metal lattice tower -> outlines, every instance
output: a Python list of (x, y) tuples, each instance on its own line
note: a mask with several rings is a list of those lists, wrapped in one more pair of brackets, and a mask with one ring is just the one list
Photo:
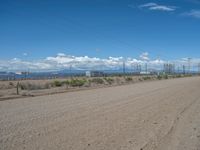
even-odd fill
[(188, 58), (188, 73), (192, 72), (191, 71), (191, 58)]
[(125, 74), (125, 61), (123, 61), (123, 74)]
[(183, 65), (183, 74), (185, 74), (185, 65)]
[(148, 66), (146, 62), (145, 64), (145, 69), (146, 75), (148, 72)]
[(198, 63), (198, 72), (200, 75), (200, 63)]

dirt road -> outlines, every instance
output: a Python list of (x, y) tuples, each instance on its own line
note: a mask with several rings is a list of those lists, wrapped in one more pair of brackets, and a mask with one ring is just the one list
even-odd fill
[(129, 85), (114, 87), (67, 93), (45, 96), (3, 101), (0, 102), (0, 150), (23, 150), (21, 149), (33, 150), (115, 150), (200, 150), (200, 77), (192, 77), (186, 78), (140, 83)]

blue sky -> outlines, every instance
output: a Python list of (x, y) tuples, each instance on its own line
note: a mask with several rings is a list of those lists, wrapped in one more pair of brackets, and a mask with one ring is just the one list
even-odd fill
[(103, 59), (110, 56), (115, 57), (135, 58), (139, 59), (142, 53), (148, 52), (148, 56), (152, 59), (160, 58), (164, 60), (174, 60), (188, 57), (199, 58), (200, 54), (200, 0), (122, 0), (55, 0), (0, 0), (0, 60), (4, 60), (17, 59), (29, 61), (45, 59), (48, 57), (57, 56), (58, 53), (80, 57), (84, 56), (93, 57), (97, 57)]

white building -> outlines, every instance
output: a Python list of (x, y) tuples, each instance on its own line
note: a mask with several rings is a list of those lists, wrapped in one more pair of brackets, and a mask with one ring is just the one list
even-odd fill
[(86, 74), (84, 74), (88, 77), (100, 77), (104, 76), (104, 73), (100, 71), (86, 71)]

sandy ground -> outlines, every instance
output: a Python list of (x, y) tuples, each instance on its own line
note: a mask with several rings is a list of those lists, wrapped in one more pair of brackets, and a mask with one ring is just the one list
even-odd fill
[(200, 77), (192, 77), (190, 78), (185, 78), (148, 82), (137, 83), (132, 85), (128, 85), (74, 92), (52, 95), (35, 97), (4, 101), (0, 101), (0, 150), (23, 150), (21, 149), (33, 150), (122, 150), (200, 150)]

